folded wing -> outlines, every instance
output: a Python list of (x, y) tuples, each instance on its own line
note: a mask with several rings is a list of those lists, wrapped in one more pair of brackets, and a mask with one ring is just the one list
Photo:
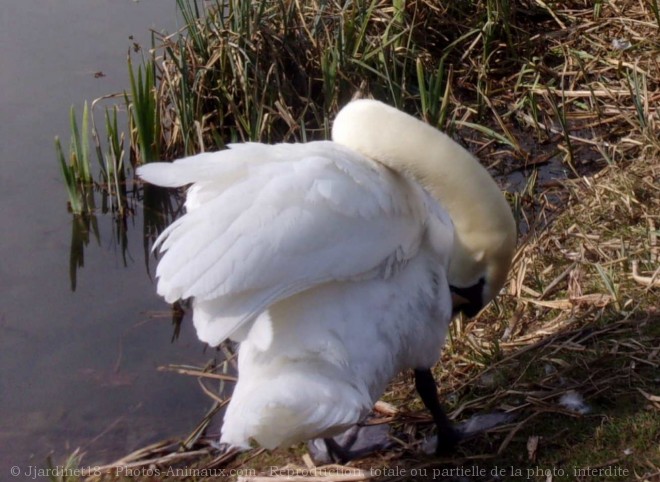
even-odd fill
[(428, 213), (425, 194), (417, 185), (384, 167), (332, 142), (314, 142), (305, 144), (241, 144), (221, 152), (201, 154), (171, 163), (154, 163), (140, 167), (137, 174), (150, 183), (172, 187), (191, 184), (186, 201), (187, 212), (163, 232), (156, 243), (163, 254), (157, 269), (158, 291), (169, 302), (194, 296), (194, 321), (201, 339), (213, 345), (236, 333), (272, 303), (324, 282), (381, 276), (388, 277), (416, 254), (425, 231)]

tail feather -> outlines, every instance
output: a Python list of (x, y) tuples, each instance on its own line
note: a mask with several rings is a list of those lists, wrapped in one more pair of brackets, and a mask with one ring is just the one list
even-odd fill
[(251, 438), (267, 449), (290, 445), (313, 438), (333, 436), (343, 432), (366, 416), (371, 408), (371, 400), (356, 386), (347, 382), (347, 375), (337, 376), (338, 368), (327, 364), (313, 363), (307, 361), (295, 362), (288, 360), (286, 366), (272, 367), (268, 371), (260, 370), (258, 378), (253, 376), (240, 378), (224, 419), (221, 442), (243, 448), (248, 448)]

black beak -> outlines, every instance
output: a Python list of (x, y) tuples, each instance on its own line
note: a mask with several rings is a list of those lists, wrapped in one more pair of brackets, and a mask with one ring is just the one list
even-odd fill
[(484, 278), (482, 276), (477, 283), (469, 287), (461, 288), (450, 285), (450, 290), (452, 294), (453, 310), (454, 316), (460, 312), (464, 313), (468, 317), (472, 317), (479, 313), (483, 307), (483, 288), (485, 284)]

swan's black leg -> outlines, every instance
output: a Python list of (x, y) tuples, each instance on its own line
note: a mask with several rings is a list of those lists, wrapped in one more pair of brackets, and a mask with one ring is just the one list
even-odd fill
[[(347, 462), (352, 458), (349, 450), (345, 448), (332, 438), (323, 439), (326, 446), (327, 454), (332, 462), (343, 464)], [(350, 447), (350, 444), (347, 446)]]
[(426, 407), (431, 413), (437, 428), (437, 441), (436, 454), (448, 453), (452, 451), (460, 439), (460, 435), (455, 429), (445, 413), (439, 401), (437, 393), (437, 387), (432, 373), (430, 369), (414, 369), (416, 389)]

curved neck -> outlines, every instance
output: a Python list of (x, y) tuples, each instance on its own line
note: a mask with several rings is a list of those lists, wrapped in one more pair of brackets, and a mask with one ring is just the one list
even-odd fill
[[(333, 140), (416, 180), (436, 199), (449, 214), (455, 226), (455, 240), (449, 274), (450, 283), (460, 287), (470, 286), (478, 281), (479, 275), (490, 269), (506, 266), (503, 272), (493, 272), (488, 274), (495, 282), (497, 291), (504, 282), (515, 244), (516, 234), (515, 222), (507, 202), (489, 173), (469, 152), (442, 132), (396, 109), (376, 101), (360, 100), (348, 104), (338, 115), (333, 126)], [(501, 261), (501, 263), (487, 263), (487, 260)], [(490, 293), (486, 296), (490, 299), (497, 293)]]

